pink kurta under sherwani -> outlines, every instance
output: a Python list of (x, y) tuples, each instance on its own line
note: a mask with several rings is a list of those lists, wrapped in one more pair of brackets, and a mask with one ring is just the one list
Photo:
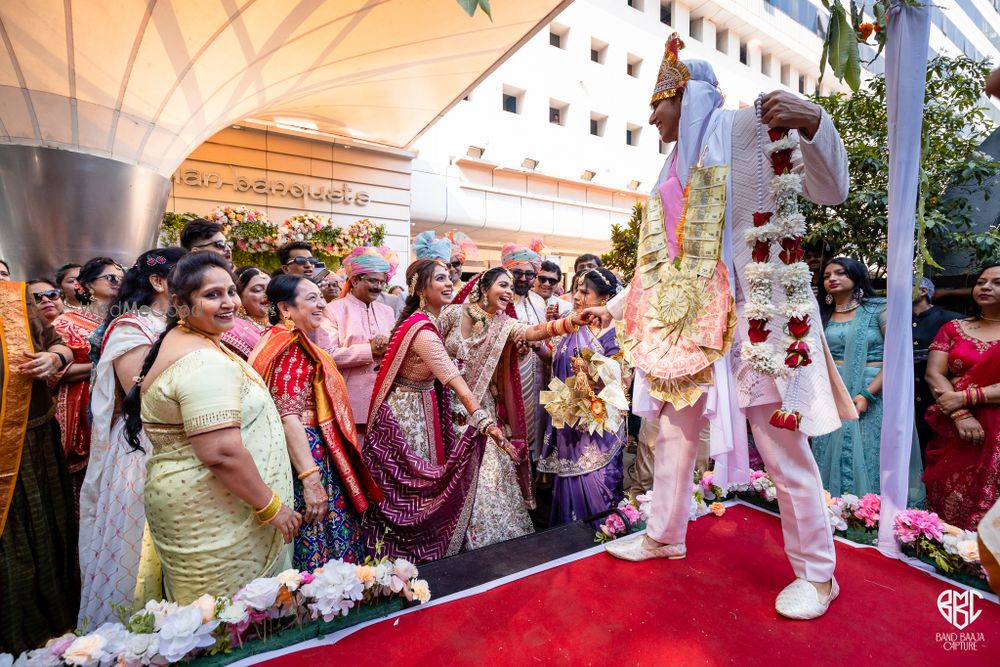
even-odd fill
[(335, 300), (326, 306), (327, 326), (323, 327), (330, 339), (325, 347), (335, 362), (347, 385), (352, 410), (357, 424), (366, 424), (376, 376), (375, 364), (370, 347), (370, 340), (377, 335), (389, 336), (396, 320), (392, 308), (377, 301), (367, 305), (349, 293), (343, 297)]

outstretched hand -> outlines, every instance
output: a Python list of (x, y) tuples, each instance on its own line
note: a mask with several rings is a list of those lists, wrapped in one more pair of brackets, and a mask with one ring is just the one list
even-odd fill
[(812, 140), (819, 127), (822, 117), (822, 109), (817, 105), (786, 91), (774, 91), (764, 95), (762, 100), (761, 115), (762, 120), (769, 128), (782, 128), (795, 129), (807, 139)]
[(602, 324), (604, 320), (612, 317), (609, 310), (606, 306), (594, 306), (585, 309), (573, 317), (581, 318), (576, 322), (582, 326), (587, 325), (597, 326)]

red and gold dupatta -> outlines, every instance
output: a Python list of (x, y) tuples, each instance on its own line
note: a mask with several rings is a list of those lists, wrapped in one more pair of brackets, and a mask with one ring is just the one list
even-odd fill
[[(272, 327), (261, 339), (249, 361), (253, 367), (269, 385), (278, 358), (292, 345), (299, 344), (317, 368), (313, 383), (317, 420), (326, 445), (356, 511), (363, 512), (368, 508), (369, 502), (381, 502), (384, 496), (364, 464), (358, 444), (358, 437), (345, 383), (332, 359), (299, 330), (290, 330), (280, 327)], [(348, 446), (341, 445), (345, 440)]]

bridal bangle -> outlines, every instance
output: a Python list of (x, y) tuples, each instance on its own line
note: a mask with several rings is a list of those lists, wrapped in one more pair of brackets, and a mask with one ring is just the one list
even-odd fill
[(264, 507), (255, 511), (256, 518), (262, 523), (269, 523), (278, 513), (282, 505), (281, 500), (277, 493), (272, 491), (272, 496), (268, 504)]
[(320, 467), (318, 465), (307, 469), (303, 471), (297, 475), (298, 479), (301, 481), (312, 474), (320, 471)]
[(960, 421), (960, 420), (973, 417), (972, 413), (968, 409), (962, 408), (951, 413), (950, 416), (954, 421)]
[(491, 421), (489, 414), (484, 408), (480, 408), (475, 410), (470, 417), (470, 422), (479, 432), (483, 432), (483, 424), (488, 421)]
[(965, 404), (974, 406), (986, 402), (985, 391), (980, 387), (971, 387), (964, 390)]
[(478, 427), (478, 431), (483, 435), (487, 435), (487, 433), (491, 428), (495, 426), (495, 422), (492, 418), (488, 418)]
[(552, 321), (546, 323), (546, 333), (548, 338), (574, 333), (579, 330), (580, 326), (573, 323), (572, 318), (564, 318)]

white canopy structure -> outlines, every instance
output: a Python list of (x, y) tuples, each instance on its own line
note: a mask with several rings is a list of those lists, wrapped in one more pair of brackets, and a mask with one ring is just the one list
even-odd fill
[[(311, 125), (328, 132), (398, 148), (405, 147), (559, 11), (569, 0), (504, 0), (493, 3), (492, 20), (480, 11), (470, 18), (455, 0), (87, 0), (10, 0), (0, 5), (0, 244), (17, 269), (123, 246), (121, 250), (140, 251), (152, 243), (171, 174), (195, 147), (225, 126), (249, 117)], [(37, 233), (50, 231), (49, 238), (97, 236), (97, 241), (43, 248)], [(71, 185), (93, 176), (105, 191), (97, 202)], [(116, 234), (106, 235), (101, 227), (110, 224)], [(43, 206), (42, 198), (60, 199)]]

